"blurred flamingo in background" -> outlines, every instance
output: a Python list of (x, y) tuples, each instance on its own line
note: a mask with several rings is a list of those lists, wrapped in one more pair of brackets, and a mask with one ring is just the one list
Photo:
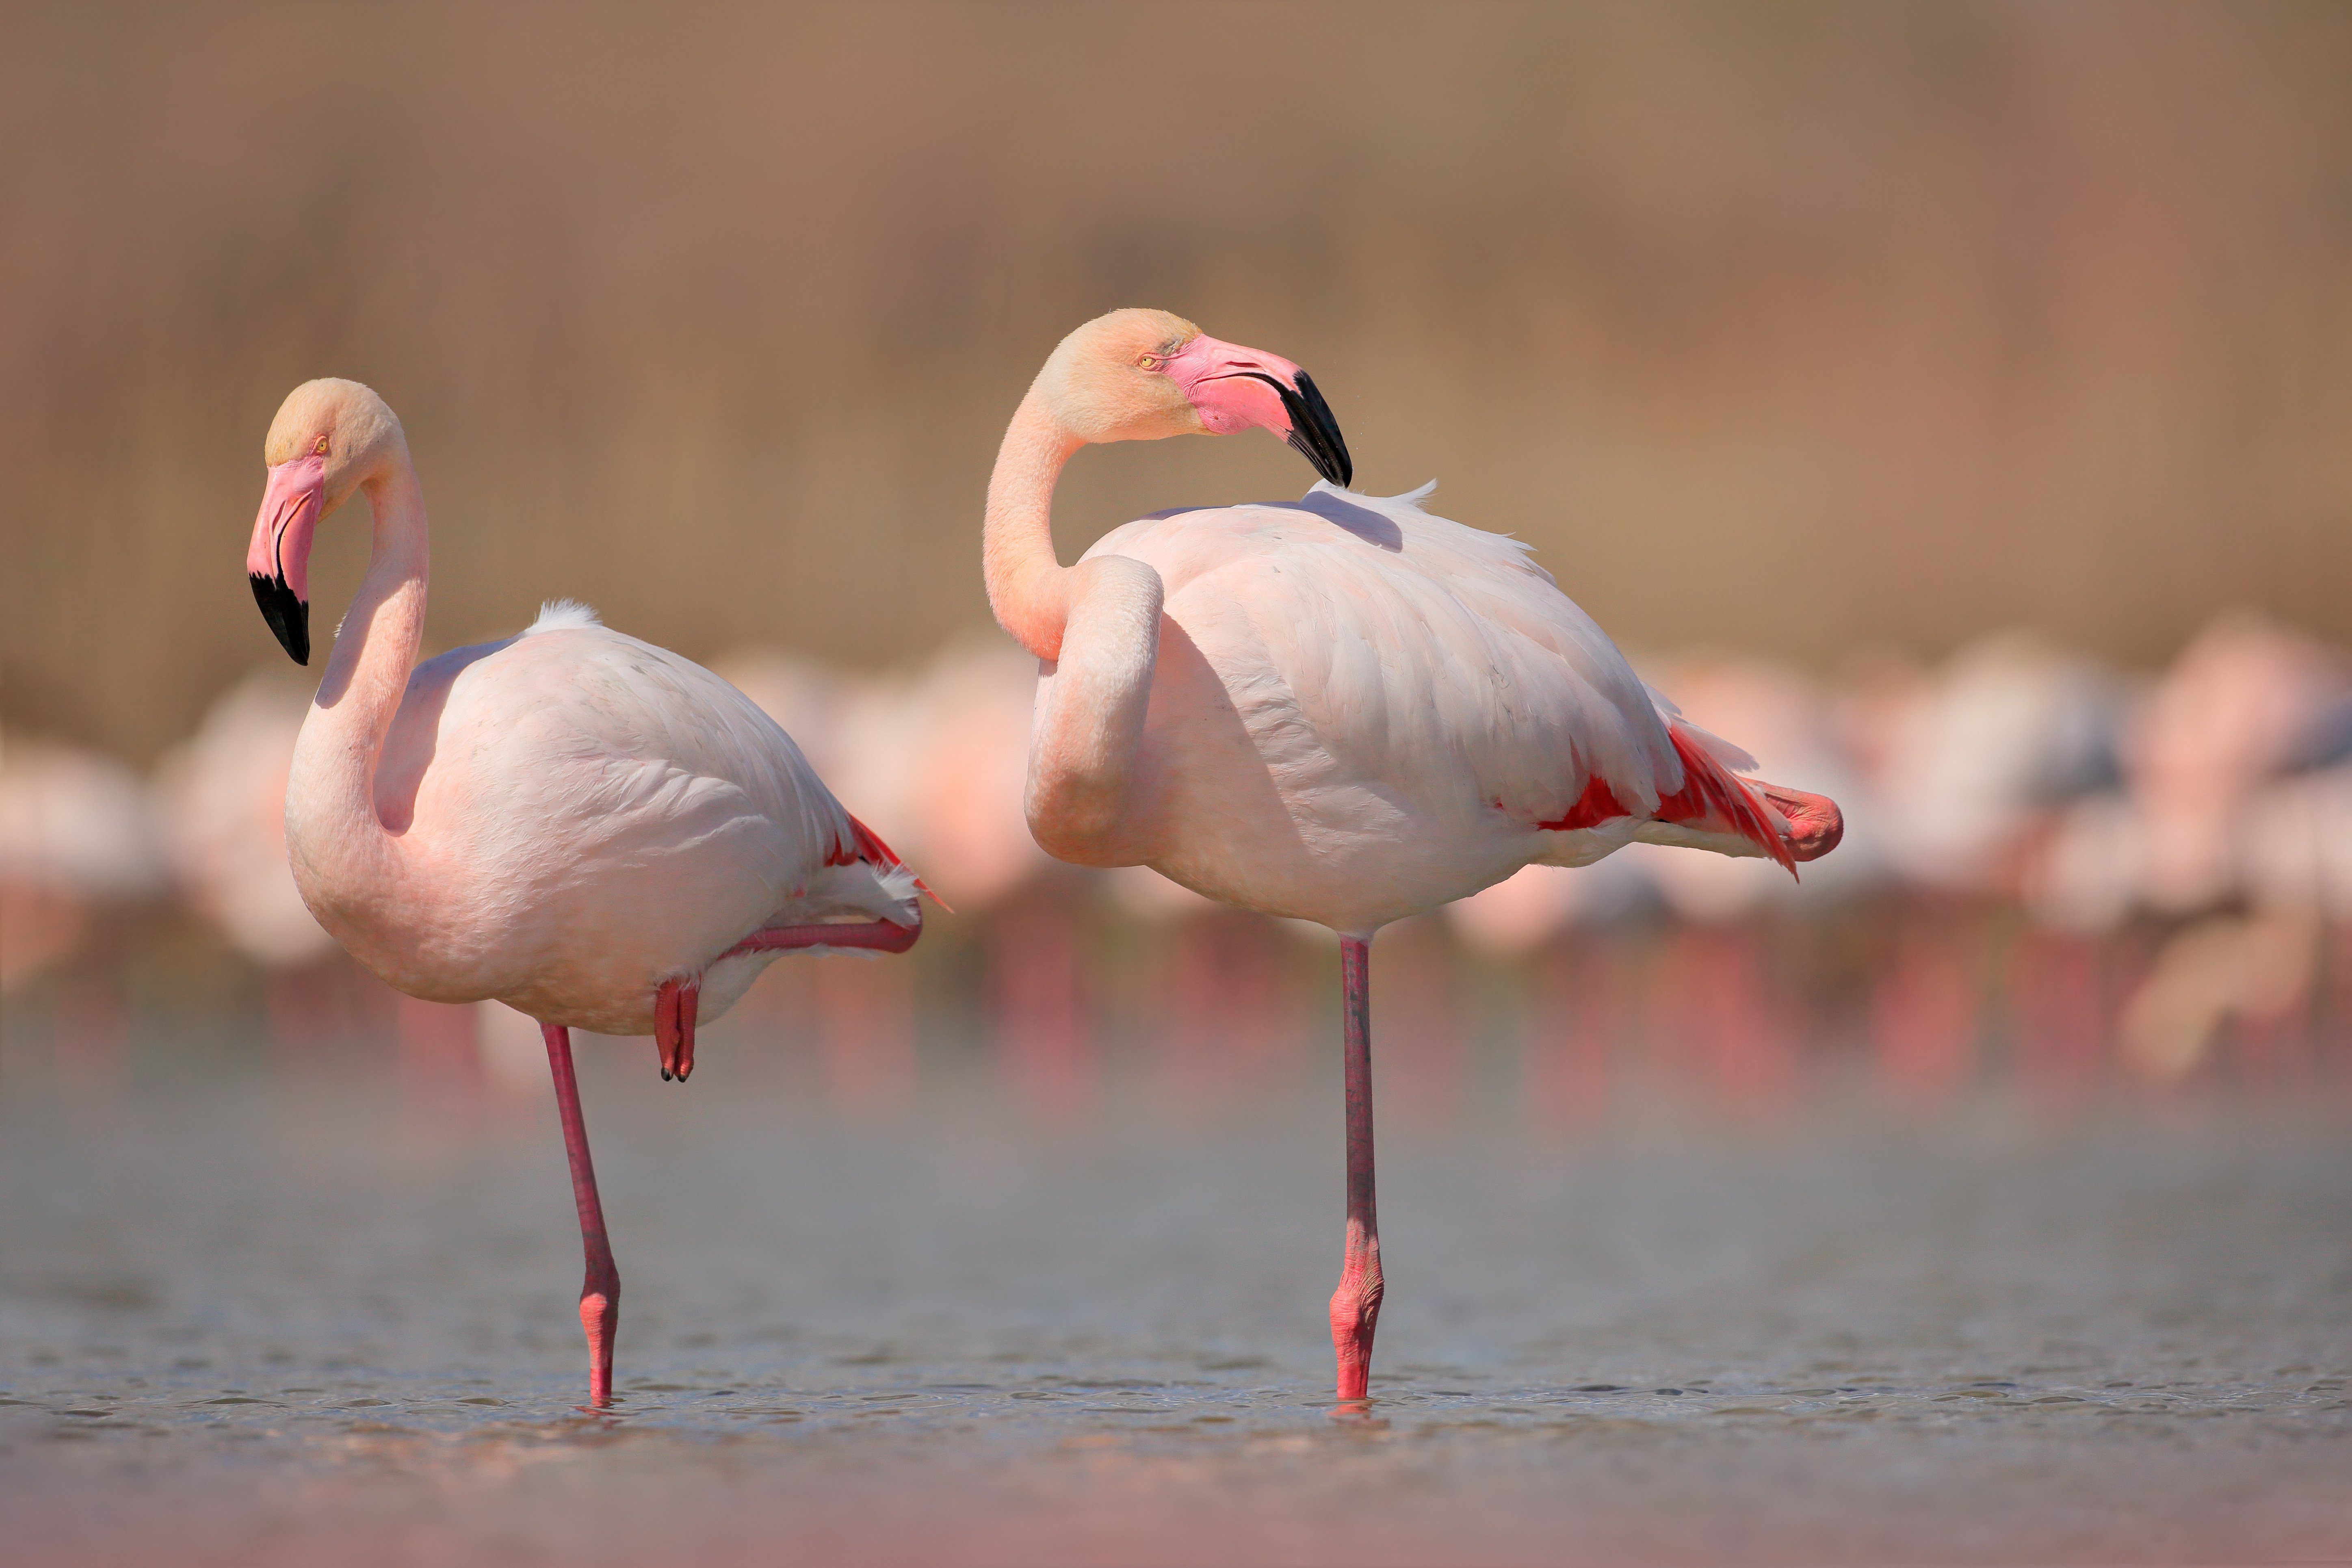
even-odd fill
[(1589, 1123), (1604, 1110), (1615, 1088), (1617, 1049), (1639, 1009), (1628, 1004), (1628, 962), (1601, 932), (1654, 912), (1660, 903), (1655, 882), (1635, 855), (1619, 852), (1580, 870), (1536, 863), (1444, 909), (1454, 931), (1468, 949), (1488, 959), (1528, 971), (1517, 1005), (1526, 1105), (1538, 1118), (1559, 1126)]
[(2352, 706), (2352, 685), (2338, 657), (2315, 640), (2250, 616), (2230, 616), (2215, 622), (2189, 645), (2156, 686), (2131, 725), (2124, 752), (2126, 781), (2139, 824), (2138, 868), (2141, 895), (2158, 910), (2178, 913), (2202, 909), (2231, 894), (2240, 883), (2252, 799), (2272, 779), (2319, 761), (2342, 744), (2344, 721)]
[(2232, 614), (2216, 620), (2181, 652), (2134, 718), (2124, 753), (2129, 808), (2115, 830), (2116, 862), (2129, 868), (2138, 898), (2155, 912), (2197, 917), (2168, 938), (2122, 1010), (2123, 1058), (2145, 1079), (2165, 1084), (2189, 1076), (2229, 1034), (2255, 1076), (2273, 1076), (2293, 1033), (2291, 1016), (2310, 996), (2318, 968), (2319, 925), (2336, 858), (2328, 830), (2338, 825), (2324, 764), (2340, 760), (2352, 727), (2352, 679), (2334, 649), (2254, 615)]
[(297, 966), (335, 950), (334, 940), (312, 915), (295, 883), (285, 847), (285, 802), (297, 740), (309, 707), (309, 693), (298, 683), (257, 671), (222, 695), (206, 712), (194, 735), (166, 755), (158, 768), (157, 787), (174, 867), (188, 903), (254, 962), (273, 970)]
[[(2024, 895), (2030, 904), (2054, 905), (2046, 879), (2051, 846), (2066, 838), (2078, 812), (2113, 784), (2126, 691), (2101, 669), (2028, 633), (2008, 631), (1958, 649), (1936, 671), (1881, 668), (1843, 703), (1844, 733), (1877, 812), (1884, 852), (1914, 892), (1887, 926), (1893, 950), (1874, 985), (1867, 1022), (1883, 1084), (1898, 1100), (1922, 1106), (1966, 1086), (1987, 1030), (1987, 973), (1999, 972), (1979, 916), (1987, 900)], [(2020, 1075), (2047, 1105), (2073, 1104), (2095, 1076), (2101, 1047), (2099, 955), (2058, 921), (2025, 931), (2005, 952), (2010, 1039)]]
[(2015, 890), (2019, 855), (2051, 810), (2113, 783), (2126, 694), (2098, 668), (2022, 632), (1990, 637), (1958, 651), (1937, 671), (1882, 670), (1845, 703), (1845, 739), (1884, 819), (1883, 847), (1899, 872), (1917, 885), (1970, 893), (2009, 893)]
[[(709, 668), (751, 700), (793, 739), (814, 771), (860, 805), (861, 817), (884, 839), (928, 866), (899, 804), (908, 792), (907, 777), (919, 764), (905, 680), (888, 676), (856, 674), (779, 647), (746, 647), (719, 657)], [(739, 1016), (756, 1016), (773, 1027), (811, 1029), (826, 1094), (835, 1108), (865, 1113), (887, 1113), (905, 1106), (918, 1090), (919, 1078), (912, 975), (904, 965), (817, 964), (794, 966), (747, 994)]]
[(1767, 950), (1766, 911), (1778, 908), (1818, 909), (1866, 889), (1885, 869), (1869, 808), (1854, 809), (1858, 785), (1836, 743), (1827, 704), (1813, 683), (1784, 665), (1753, 658), (1702, 656), (1665, 661), (1647, 672), (1659, 689), (1670, 690), (1685, 720), (1717, 734), (1736, 734), (1763, 769), (1822, 785), (1844, 805), (1845, 833), (1838, 857), (1800, 885), (1764, 861), (1679, 854), (1661, 845), (1634, 845), (1619, 856), (1646, 874), (1679, 922), (1664, 938), (1653, 985), (1654, 1024), (1667, 1067), (1702, 1084), (1723, 1106), (1746, 1114), (1786, 1110), (1801, 1085), (1806, 1020)]
[[(790, 713), (814, 727), (807, 752), (823, 775), (836, 780), (879, 834), (922, 865), (928, 884), (971, 925), (986, 953), (986, 985), (993, 1039), (1017, 1091), (1036, 1109), (1056, 1114), (1074, 1112), (1090, 1099), (1099, 1068), (1085, 1009), (1080, 878), (1043, 853), (1022, 823), (1027, 723), (1035, 691), (1034, 660), (992, 638), (951, 641), (910, 676), (852, 678), (778, 653), (738, 654), (726, 667), (780, 723)], [(869, 1031), (832, 1040), (827, 1050), (873, 1052), (877, 1039)], [(862, 988), (872, 983), (863, 974), (814, 984)]]
[(155, 792), (174, 878), (186, 905), (260, 970), (271, 1044), (282, 1049), (307, 1048), (351, 1027), (359, 998), (347, 959), (304, 904), (288, 861), (285, 837), (286, 794), (296, 743), (310, 699), (307, 683), (257, 669), (223, 694), (208, 708), (194, 734), (164, 756), (156, 773)]
[(1079, 917), (1081, 880), (1045, 854), (1023, 826), (1021, 806), (1026, 776), (1025, 734), (1035, 692), (1034, 661), (992, 637), (985, 643), (961, 640), (943, 648), (919, 674), (907, 693), (905, 718), (914, 756), (898, 803), (928, 877), (959, 914), (982, 917), (978, 933), (986, 953), (986, 989), (991, 1033), (1013, 1089), (1030, 1108), (1050, 1117), (1073, 1116), (1094, 1100), (1101, 1070), (1085, 984), (1086, 929)]
[[(0, 738), (0, 995), (17, 991), (28, 981), (77, 955), (102, 928), (109, 915), (147, 904), (166, 888), (165, 866), (147, 793), (136, 776), (121, 764), (74, 747), (16, 735)], [(86, 1089), (119, 1089), (128, 1071), (129, 1013), (121, 991), (111, 981), (94, 978), (61, 990), (56, 997), (52, 1046), (57, 1070)]]
[(418, 667), (428, 574), (425, 501), (399, 422), (373, 392), (331, 378), (299, 386), (277, 413), (264, 449), (269, 476), (247, 561), (256, 602), (291, 658), (309, 659), (307, 563), (316, 522), (362, 489), (374, 516), (374, 551), (298, 741), (286, 800), (286, 839), (297, 885), (318, 921), (366, 965), (404, 993), (442, 1002), (499, 1000), (541, 1023), (567, 1147), (587, 1264), (580, 1310), (592, 1357), (591, 1402), (609, 1404), (619, 1290), (575, 1086), (569, 1030), (656, 1036), (665, 1080), (691, 1074), (698, 1016), (721, 1015), (785, 949), (905, 951), (919, 934), (919, 883), (879, 840), (840, 806), (782, 731), (738, 691), (697, 665), (603, 626), (580, 605), (552, 605), (520, 636), (449, 652)]
[(152, 898), (165, 887), (165, 864), (145, 791), (137, 777), (117, 763), (62, 743), (16, 734), (0, 738), (0, 990), (10, 989), (71, 955), (86, 941), (100, 911)]
[[(1059, 858), (1098, 867), (1145, 864), (1209, 897), (1330, 927), (1342, 940), (1349, 1194), (1344, 1269), (1330, 1310), (1340, 1398), (1363, 1399), (1383, 1286), (1377, 1236), (1369, 1056), (1368, 942), (1381, 926), (1476, 891), (1536, 861), (1585, 865), (1638, 839), (1770, 858), (1790, 868), (1835, 846), (1841, 819), (1828, 798), (1738, 779), (1743, 754), (1679, 720), (1643, 687), (1611, 642), (1513, 542), (1425, 513), (1415, 496), (1381, 500), (1345, 490), (1352, 468), (1338, 427), (1312, 381), (1289, 361), (1217, 341), (1168, 312), (1124, 310), (1080, 326), (1054, 351), (1010, 423), (989, 489), (983, 549), (986, 585), (999, 623), (1043, 662), (1029, 752), (1026, 819), (1040, 845)], [(1049, 509), (1060, 468), (1086, 443), (1237, 431), (1255, 425), (1285, 437), (1324, 477), (1302, 502), (1176, 511), (1117, 528), (1066, 569), (1054, 554)]]

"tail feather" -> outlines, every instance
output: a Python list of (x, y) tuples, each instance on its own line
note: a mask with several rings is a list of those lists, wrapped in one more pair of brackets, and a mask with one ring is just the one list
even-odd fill
[[(1661, 797), (1651, 818), (1707, 832), (1730, 833), (1755, 844), (1794, 877), (1797, 858), (1815, 859), (1836, 846), (1843, 826), (1834, 804), (1824, 797), (1750, 784), (1730, 770), (1739, 763), (1754, 764), (1738, 748), (1677, 720), (1669, 720), (1669, 735), (1685, 771), (1682, 789)], [(1575, 804), (1564, 816), (1535, 824), (1541, 831), (1580, 830), (1633, 815), (1597, 772)], [(1766, 804), (1766, 798), (1779, 799), (1785, 794), (1787, 811)], [(1775, 814), (1789, 817), (1790, 830), (1785, 833)]]
[(1669, 734), (1685, 773), (1682, 790), (1661, 797), (1655, 816), (1658, 819), (1694, 826), (1717, 822), (1762, 848), (1770, 858), (1796, 876), (1796, 862), (1771, 813), (1747, 782), (1732, 773), (1690, 729), (1677, 721), (1669, 724)]
[[(906, 870), (903, 861), (877, 834), (853, 815), (848, 815), (853, 842), (846, 847), (836, 843), (833, 856), (828, 857), (828, 864), (845, 865), (860, 861), (887, 868)], [(944, 900), (919, 878), (910, 872), (917, 889), (944, 910), (953, 912)]]

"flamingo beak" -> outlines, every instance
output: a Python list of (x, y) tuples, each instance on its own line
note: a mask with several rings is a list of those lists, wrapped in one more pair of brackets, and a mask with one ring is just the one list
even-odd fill
[(1289, 445), (1307, 458), (1323, 479), (1343, 489), (1350, 487), (1353, 463), (1333, 414), (1307, 372), (1298, 370), (1290, 387), (1277, 386), (1293, 426), (1286, 438)]
[(258, 607), (282, 647), (298, 664), (307, 665), (310, 649), (307, 594), (307, 563), (322, 500), (324, 458), (312, 454), (271, 468), (248, 552), (248, 578)]
[(1352, 462), (1338, 424), (1318, 389), (1305, 371), (1281, 357), (1217, 341), (1202, 333), (1186, 343), (1168, 363), (1167, 371), (1183, 387), (1208, 433), (1225, 434), (1254, 425), (1274, 431), (1307, 459), (1325, 480), (1345, 489), (1352, 481)]

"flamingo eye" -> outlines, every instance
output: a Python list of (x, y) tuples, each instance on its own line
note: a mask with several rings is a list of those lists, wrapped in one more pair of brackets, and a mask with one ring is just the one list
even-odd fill
[(1164, 362), (1160, 355), (1150, 353), (1145, 353), (1138, 357), (1136, 362), (1139, 367), (1146, 371), (1159, 370)]
[(321, 457), (328, 455), (330, 447), (330, 437), (322, 433), (315, 441), (312, 449), (312, 455)]

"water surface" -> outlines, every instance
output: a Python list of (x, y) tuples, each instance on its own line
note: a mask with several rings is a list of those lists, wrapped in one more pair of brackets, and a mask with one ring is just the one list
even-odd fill
[(1334, 1413), (1322, 1310), (1339, 1262), (1339, 1111), (1324, 1083), (1277, 1102), (1176, 1116), (1114, 1093), (1095, 1111), (1049, 1120), (1004, 1103), (982, 1076), (950, 1077), (897, 1112), (845, 1118), (709, 1061), (689, 1086), (659, 1084), (647, 1052), (589, 1049), (583, 1086), (625, 1285), (617, 1408), (584, 1413), (577, 1237), (551, 1106), (418, 1103), (385, 1074), (281, 1076), (199, 1062), (117, 1095), (74, 1093), (18, 1063), (0, 1112), (0, 1494), (22, 1562), (107, 1561), (167, 1550), (181, 1563), (834, 1561), (856, 1563), (2199, 1562), (2352, 1560), (2352, 1145), (2328, 1106), (2111, 1110), (2054, 1124), (1987, 1104), (1927, 1122), (1844, 1110), (1747, 1127), (1668, 1117), (1561, 1136), (1491, 1109), (1438, 1128), (1391, 1117), (1381, 1178), (1389, 1289), (1370, 1407)]

